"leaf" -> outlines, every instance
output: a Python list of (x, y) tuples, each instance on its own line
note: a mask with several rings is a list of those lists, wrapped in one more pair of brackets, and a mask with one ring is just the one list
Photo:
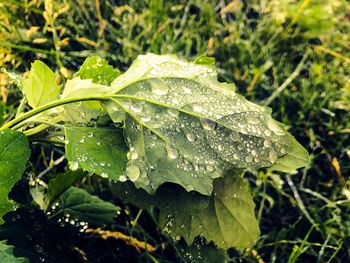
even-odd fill
[(206, 245), (204, 238), (197, 238), (191, 246), (186, 246), (180, 243), (176, 244), (177, 250), (180, 254), (185, 263), (225, 263), (232, 262), (226, 253), (211, 243)]
[(123, 136), (120, 129), (102, 128), (76, 127), (65, 127), (66, 141), (66, 156), (70, 164), (71, 169), (74, 170), (80, 168), (89, 172), (98, 174), (102, 177), (117, 180), (124, 175), (126, 162), (127, 162), (126, 153), (126, 149)]
[(195, 59), (194, 63), (196, 64), (203, 65), (214, 65), (215, 63), (215, 58), (211, 57), (207, 57), (206, 54), (204, 54), (199, 56)]
[(97, 197), (90, 194), (83, 189), (77, 188), (72, 186), (66, 191), (62, 194), (58, 200), (58, 205), (51, 214), (68, 216), (72, 219), (77, 219), (81, 221), (86, 222), (91, 225), (98, 226), (105, 224), (113, 223), (115, 217), (120, 210), (120, 208), (111, 203), (105, 201)]
[(56, 77), (54, 73), (46, 64), (38, 60), (36, 60), (32, 65), (28, 78), (22, 80), (23, 84), (23, 91), (28, 101), (28, 104), (33, 108), (43, 105), (51, 101), (58, 99), (59, 94), (60, 90), (60, 86), (56, 85)]
[(4, 241), (0, 241), (0, 254), (1, 262), (4, 263), (24, 263), (29, 262), (29, 260), (25, 258), (21, 257), (15, 257), (13, 254), (13, 246), (8, 245), (7, 246), (6, 241), (2, 240)]
[(213, 241), (221, 248), (227, 249), (231, 247), (239, 247), (244, 248), (252, 246), (259, 235), (259, 227), (254, 212), (255, 205), (240, 176), (241, 171), (236, 171), (233, 175), (231, 174), (214, 181), (214, 188), (213, 193), (210, 198), (199, 194), (195, 192), (188, 192), (175, 185), (164, 185), (160, 187), (154, 195), (150, 195), (141, 189), (136, 189), (131, 183), (120, 183), (113, 186), (112, 190), (114, 195), (122, 200), (126, 203), (131, 203), (141, 208), (147, 208), (154, 206), (160, 209), (160, 227), (166, 232), (175, 240), (179, 240), (181, 235), (190, 245), (197, 236), (203, 236), (209, 241)]
[(47, 204), (46, 208), (52, 204), (70, 187), (77, 181), (83, 177), (84, 175), (85, 174), (80, 171), (67, 171), (67, 172), (60, 174), (59, 174), (54, 178), (49, 181), (48, 185), (47, 200)]
[(15, 184), (21, 177), (25, 169), (25, 167), (30, 155), (30, 150), (28, 145), (28, 141), (25, 135), (19, 132), (8, 129), (5, 130), (0, 132), (0, 224), (3, 224), (2, 216), (8, 212), (13, 208), (13, 202), (8, 199), (8, 195), (12, 188)]
[(49, 207), (58, 199), (61, 194), (62, 194), (78, 180), (82, 178), (85, 174), (81, 171), (68, 171), (64, 173), (57, 174), (54, 178), (50, 180), (47, 186), (41, 185), (35, 187), (30, 189), (30, 193), (34, 201), (39, 205), (40, 209), (45, 211)]
[(83, 64), (80, 68), (76, 75), (82, 79), (92, 79), (93, 83), (96, 83), (106, 85), (110, 85), (113, 80), (118, 76), (120, 75), (120, 71), (113, 69), (113, 67), (107, 64), (109, 63), (104, 59), (96, 55), (90, 57), (85, 60)]
[(160, 224), (164, 226), (164, 231), (169, 233), (174, 239), (179, 235), (185, 238), (188, 243), (192, 243), (195, 237), (201, 235), (210, 241), (214, 241), (220, 248), (227, 249), (231, 247), (247, 248), (253, 246), (260, 233), (258, 223), (255, 217), (254, 210), (255, 205), (250, 194), (245, 188), (242, 178), (238, 177), (227, 176), (223, 179), (218, 179), (214, 181), (214, 192), (208, 207), (199, 211), (188, 211), (181, 209), (170, 209), (165, 212), (161, 212), (160, 217)]
[[(138, 187), (152, 194), (163, 183), (170, 182), (179, 184), (189, 191), (193, 190), (205, 195), (211, 195), (214, 179), (222, 176), (228, 170), (238, 168), (258, 169), (271, 166), (276, 163), (279, 158), (293, 151), (294, 144), (287, 132), (279, 123), (271, 118), (271, 110), (248, 101), (241, 96), (234, 92), (234, 84), (218, 83), (216, 70), (213, 66), (193, 64), (179, 59), (175, 56), (168, 55), (162, 56), (150, 54), (143, 56), (139, 56), (126, 73), (120, 76), (111, 85), (117, 94), (114, 98), (113, 103), (109, 102), (107, 108), (112, 120), (111, 110), (114, 104), (117, 113), (121, 108), (125, 115), (125, 136), (130, 150), (129, 154), (130, 158), (126, 170), (127, 177)], [(300, 166), (307, 164), (299, 161)]]
[(306, 149), (299, 143), (297, 141), (293, 136), (289, 135), (288, 135), (291, 142), (292, 143), (290, 148), (291, 150), (285, 155), (279, 158), (275, 164), (273, 166), (269, 167), (270, 170), (274, 170), (281, 171), (288, 173), (295, 173), (297, 169), (304, 166), (310, 162), (310, 157)]
[[(92, 120), (104, 115), (105, 111), (100, 101), (89, 101), (87, 102), (78, 102), (73, 104), (65, 105), (64, 108), (63, 118), (66, 122), (70, 122), (74, 124), (84, 124), (88, 123)], [(78, 98), (90, 95), (101, 94), (99, 95), (110, 93), (113, 91), (109, 86), (93, 83), (93, 79), (88, 79), (82, 80), (79, 76), (70, 80), (68, 80), (63, 91), (62, 95), (62, 99), (74, 98)]]

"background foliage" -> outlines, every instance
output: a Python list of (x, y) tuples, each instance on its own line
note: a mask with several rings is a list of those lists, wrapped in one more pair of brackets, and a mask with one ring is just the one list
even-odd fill
[[(271, 106), (276, 118), (287, 125), (290, 132), (308, 149), (312, 159), (311, 164), (294, 176), (263, 171), (247, 175), (257, 206), (257, 212), (262, 234), (253, 250), (229, 251), (232, 261), (258, 262), (345, 262), (350, 260), (349, 252), (350, 218), (349, 214), (350, 128), (350, 4), (345, 0), (328, 0), (214, 1), (164, 1), (160, 0), (140, 1), (58, 0), (54, 1), (30, 0), (9, 0), (0, 2), (0, 66), (21, 74), (28, 70), (32, 61), (39, 58), (55, 69), (57, 79), (70, 76), (82, 63), (87, 56), (98, 54), (121, 71), (125, 71), (137, 55), (149, 52), (160, 53), (173, 53), (190, 60), (203, 53), (215, 57), (223, 80), (235, 81), (239, 92), (254, 102)], [(121, 231), (148, 241), (157, 248), (156, 253), (149, 253), (129, 245), (120, 238), (100, 239), (98, 233), (82, 234), (69, 224), (59, 224), (48, 221), (40, 211), (21, 208), (7, 216), (5, 225), (0, 228), (0, 237), (16, 247), (13, 251), (19, 255), (38, 254), (45, 258), (49, 254), (53, 262), (72, 262), (88, 260), (92, 262), (118, 262), (133, 261), (164, 262), (193, 261), (193, 254), (211, 253), (210, 247), (203, 252), (200, 247), (201, 240), (197, 240), (198, 248), (181, 249), (174, 246), (168, 238), (159, 234), (152, 219), (153, 211), (144, 212), (131, 206), (123, 206), (123, 211), (117, 223), (108, 225), (110, 230)], [(27, 168), (27, 177), (17, 184), (12, 193), (15, 199), (24, 204), (30, 202), (28, 184), (40, 184), (40, 180), (63, 170), (66, 165), (59, 148), (43, 149), (38, 144), (33, 150), (31, 166)], [(4, 114), (0, 114), (0, 123), (14, 116), (14, 108), (18, 106), (21, 93), (11, 79), (0, 73), (1, 100), (0, 109)], [(93, 177), (82, 182), (80, 186), (101, 197), (120, 205), (113, 197), (108, 183)], [(53, 234), (62, 237), (57, 240), (51, 239)], [(28, 225), (28, 216), (33, 220)]]

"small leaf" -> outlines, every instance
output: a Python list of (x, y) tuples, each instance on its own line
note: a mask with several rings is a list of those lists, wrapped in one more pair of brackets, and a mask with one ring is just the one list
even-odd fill
[(58, 99), (59, 94), (60, 90), (60, 86), (56, 85), (56, 77), (54, 73), (47, 65), (37, 59), (32, 65), (28, 78), (22, 80), (23, 84), (23, 91), (28, 101), (28, 104), (33, 108), (46, 104), (51, 101)]
[(124, 174), (127, 160), (126, 155), (126, 147), (124, 141), (123, 135), (120, 129), (79, 127), (66, 127), (65, 134), (66, 132), (66, 156), (70, 164), (71, 169), (74, 170), (80, 168), (89, 172), (98, 174), (102, 177), (117, 180)]
[[(84, 124), (88, 123), (93, 119), (97, 119), (97, 118), (106, 114), (101, 102), (97, 101), (89, 101), (87, 102), (78, 102), (73, 104), (65, 105), (64, 108), (64, 121), (76, 124)], [(111, 88), (107, 86), (99, 84), (93, 83), (93, 79), (88, 79), (82, 80), (79, 76), (70, 80), (68, 80), (63, 91), (62, 95), (62, 99), (77, 98), (86, 96), (99, 94), (100, 95), (110, 93), (112, 92)]]
[(58, 211), (55, 211), (55, 215), (68, 215), (72, 219), (76, 218), (89, 224), (95, 226), (100, 226), (106, 224), (113, 223), (115, 217), (120, 210), (120, 208), (111, 203), (105, 201), (97, 197), (90, 194), (83, 189), (77, 188), (72, 186), (66, 191), (62, 194), (58, 200)]
[(91, 79), (95, 83), (106, 85), (110, 85), (113, 80), (118, 76), (120, 75), (120, 71), (113, 69), (113, 67), (107, 64), (109, 63), (104, 59), (96, 55), (90, 57), (85, 60), (83, 64), (80, 68), (76, 75), (82, 79)]
[[(152, 194), (158, 187), (164, 183), (170, 182), (179, 184), (189, 191), (193, 190), (205, 195), (211, 195), (214, 179), (222, 176), (230, 169), (242, 168), (257, 169), (274, 165), (278, 159), (293, 151), (294, 144), (291, 137), (281, 124), (271, 118), (271, 110), (250, 102), (241, 96), (235, 93), (233, 84), (221, 83), (217, 81), (217, 72), (213, 66), (190, 63), (169, 55), (161, 56), (149, 54), (144, 56), (139, 56), (128, 71), (113, 81), (112, 87), (118, 95), (113, 100), (116, 112), (125, 114), (125, 135), (129, 148), (129, 160), (126, 171), (127, 176), (138, 188), (142, 188)], [(114, 117), (110, 101), (107, 106), (111, 119), (122, 120)], [(307, 164), (300, 159), (300, 166)]]
[(0, 132), (0, 178), (1, 182), (0, 187), (0, 224), (3, 224), (2, 216), (8, 212), (13, 208), (13, 203), (8, 199), (8, 195), (14, 185), (21, 177), (25, 169), (25, 167), (30, 155), (30, 150), (28, 145), (28, 141), (25, 135), (19, 132), (8, 129), (5, 130)]
[(73, 185), (73, 184), (84, 176), (84, 173), (80, 171), (67, 171), (67, 172), (60, 174), (59, 174), (54, 178), (49, 181), (48, 185), (47, 200), (47, 204), (46, 208), (55, 202), (59, 196), (63, 194), (67, 189)]
[(211, 57), (207, 57), (206, 54), (204, 54), (199, 56), (195, 59), (194, 63), (200, 65), (214, 65), (215, 63), (215, 58)]
[(6, 244), (6, 241), (2, 240), (4, 241), (0, 241), (0, 254), (1, 262), (4, 263), (25, 263), (29, 262), (29, 260), (25, 258), (21, 257), (15, 257), (13, 254), (13, 246), (9, 245)]

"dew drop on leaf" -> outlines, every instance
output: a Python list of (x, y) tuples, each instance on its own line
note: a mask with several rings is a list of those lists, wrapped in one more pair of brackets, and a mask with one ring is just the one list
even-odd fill
[(265, 135), (267, 136), (271, 136), (272, 132), (269, 130), (267, 128), (264, 132)]
[(166, 147), (167, 155), (169, 159), (176, 159), (178, 156), (178, 150), (171, 145), (169, 144), (167, 144)]
[(191, 142), (195, 141), (196, 137), (196, 135), (192, 133), (187, 133), (186, 136), (187, 140)]
[(269, 153), (269, 157), (268, 157), (270, 162), (273, 163), (275, 163), (277, 161), (278, 157), (276, 152), (274, 151), (276, 150), (270, 149)]
[(76, 162), (71, 162), (70, 165), (70, 169), (74, 171), (78, 169), (79, 168), (79, 164)]
[(131, 107), (131, 110), (136, 113), (140, 113), (142, 111), (142, 107), (141, 106), (137, 104), (133, 104)]
[(117, 179), (121, 182), (126, 182), (127, 181), (127, 177), (123, 175), (121, 176)]
[(204, 129), (208, 130), (212, 130), (214, 129), (216, 124), (215, 122), (208, 119), (202, 119), (201, 122)]
[(136, 181), (140, 176), (140, 170), (138, 166), (134, 165), (129, 165), (126, 169), (126, 174), (131, 181)]
[(151, 121), (151, 116), (149, 115), (144, 115), (141, 117), (141, 121), (143, 122), (147, 122)]
[(158, 79), (152, 79), (154, 80), (150, 80), (150, 83), (152, 91), (155, 95), (162, 96), (166, 95), (168, 92), (168, 88), (166, 84), (162, 80)]
[(106, 173), (101, 173), (100, 177), (101, 176), (103, 178), (108, 178), (108, 174)]
[(271, 141), (269, 139), (265, 139), (263, 143), (265, 147), (268, 147), (266, 148), (271, 147)]

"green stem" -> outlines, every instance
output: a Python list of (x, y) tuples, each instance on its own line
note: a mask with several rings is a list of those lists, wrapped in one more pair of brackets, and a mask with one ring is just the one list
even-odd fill
[(83, 101), (92, 101), (97, 100), (97, 101), (110, 99), (110, 97), (104, 95), (98, 94), (94, 95), (92, 95), (84, 97), (71, 98), (53, 101), (49, 103), (36, 108), (31, 110), (4, 124), (0, 129), (0, 131), (4, 130), (13, 126), (21, 122), (26, 120), (31, 117), (35, 116), (35, 115), (52, 108), (71, 103)]
[(18, 108), (15, 116), (16, 118), (22, 113), (27, 102), (27, 99), (24, 97), (21, 101), (21, 102)]

